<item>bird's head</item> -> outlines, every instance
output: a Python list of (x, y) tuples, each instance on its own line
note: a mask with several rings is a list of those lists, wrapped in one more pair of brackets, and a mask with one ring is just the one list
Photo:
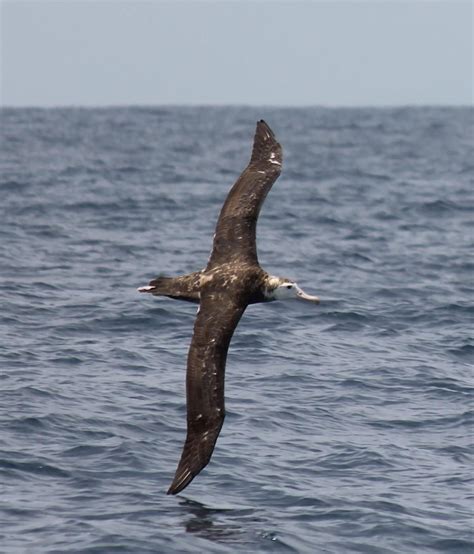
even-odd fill
[(267, 283), (265, 296), (267, 301), (293, 299), (297, 299), (309, 301), (317, 304), (321, 303), (319, 297), (310, 295), (304, 292), (297, 284), (297, 283), (289, 279), (285, 278), (269, 276)]

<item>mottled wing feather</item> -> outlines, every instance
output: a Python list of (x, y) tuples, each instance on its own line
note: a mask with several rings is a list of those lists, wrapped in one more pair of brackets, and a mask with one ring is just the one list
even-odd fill
[(187, 393), (187, 434), (181, 458), (172, 484), (167, 494), (176, 494), (183, 490), (192, 480), (209, 462), (225, 416), (224, 393), (224, 380), (227, 352), (234, 331), (247, 305), (237, 302), (237, 296), (229, 291), (202, 293), (200, 308), (195, 323), (193, 336), (188, 356), (186, 385)]
[(261, 207), (269, 191), (281, 172), (282, 158), (282, 150), (273, 133), (266, 123), (262, 120), (257, 123), (252, 154), (249, 164), (232, 188), (223, 206), (217, 223), (212, 252), (206, 269), (210, 269), (217, 265), (238, 259), (243, 262), (258, 263), (256, 244), (256, 224)]

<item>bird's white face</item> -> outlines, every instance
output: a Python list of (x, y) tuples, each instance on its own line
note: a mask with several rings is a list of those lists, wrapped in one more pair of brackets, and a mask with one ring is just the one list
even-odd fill
[(282, 300), (289, 299), (297, 297), (297, 287), (296, 283), (290, 282), (286, 282), (278, 285), (273, 291), (273, 296), (275, 300)]
[(319, 297), (306, 294), (295, 282), (287, 281), (283, 281), (272, 291), (271, 295), (273, 300), (284, 300), (293, 298), (310, 301), (315, 303), (319, 303), (320, 301)]

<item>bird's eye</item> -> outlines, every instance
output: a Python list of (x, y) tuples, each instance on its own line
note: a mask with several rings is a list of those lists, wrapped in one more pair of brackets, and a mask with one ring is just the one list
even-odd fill
[(287, 289), (291, 289), (292, 287), (292, 285), (287, 285), (286, 287)]

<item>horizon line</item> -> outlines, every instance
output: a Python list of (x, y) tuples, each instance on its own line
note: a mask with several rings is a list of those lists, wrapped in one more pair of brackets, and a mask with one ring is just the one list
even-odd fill
[(38, 105), (33, 104), (15, 105), (4, 105), (0, 103), (0, 109), (107, 109), (136, 108), (134, 109), (147, 108), (184, 108), (188, 109), (197, 108), (218, 108), (275, 109), (369, 109), (426, 108), (473, 108), (474, 102), (464, 104), (436, 103), (407, 103), (393, 104), (389, 103), (385, 104), (359, 104), (355, 105), (341, 104), (327, 104), (321, 103), (296, 105), (286, 104), (257, 104), (235, 103), (195, 103), (163, 103), (159, 104), (145, 103), (135, 103), (87, 104), (73, 103)]

